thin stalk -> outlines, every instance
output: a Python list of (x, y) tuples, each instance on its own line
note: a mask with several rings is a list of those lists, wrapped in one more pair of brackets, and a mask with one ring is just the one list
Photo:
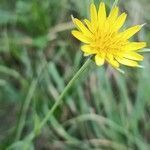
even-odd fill
[(69, 82), (66, 87), (65, 87), (63, 91), (58, 98), (58, 99), (54, 104), (45, 117), (41, 123), (39, 127), (41, 129), (45, 124), (48, 120), (59, 105), (62, 101), (64, 97), (69, 90), (77, 79), (79, 78), (84, 71), (91, 63), (91, 59), (90, 57), (78, 71), (74, 76)]
[(81, 75), (85, 70), (91, 63), (92, 62), (91, 60), (91, 56), (83, 65), (74, 76), (69, 82), (66, 87), (65, 87), (63, 91), (58, 98), (54, 104), (45, 117), (39, 126), (36, 130), (33, 131), (35, 132), (31, 132), (30, 136), (29, 134), (30, 140), (33, 140), (36, 136), (41, 130), (46, 123), (51, 117), (54, 112), (63, 100), (63, 99), (67, 93), (73, 85), (74, 84), (76, 80), (78, 80)]

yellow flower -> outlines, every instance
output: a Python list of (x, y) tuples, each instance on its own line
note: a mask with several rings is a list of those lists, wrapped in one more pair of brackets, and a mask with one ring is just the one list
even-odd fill
[(126, 19), (127, 15), (126, 13), (122, 13), (122, 14), (118, 16), (119, 10), (117, 6), (113, 8), (108, 16), (106, 14), (106, 10), (105, 5), (102, 1), (97, 12), (95, 5), (92, 3), (90, 7), (90, 20), (84, 19), (84, 23), (77, 19), (78, 18), (73, 18), (73, 21), (76, 26), (78, 30), (73, 30), (72, 32), (73, 36), (77, 38), (79, 40), (85, 44), (81, 46), (81, 50), (83, 51), (85, 56), (94, 55), (95, 61), (98, 66), (103, 65), (105, 61), (112, 65), (113, 67), (118, 68), (121, 64), (133, 67), (139, 67), (139, 65), (136, 61), (141, 61), (143, 60), (143, 56), (137, 53), (137, 50), (144, 48), (146, 46), (146, 42), (130, 42), (129, 39), (142, 28), (142, 25), (137, 25), (130, 28), (124, 31), (120, 32), (120, 29), (123, 25)]

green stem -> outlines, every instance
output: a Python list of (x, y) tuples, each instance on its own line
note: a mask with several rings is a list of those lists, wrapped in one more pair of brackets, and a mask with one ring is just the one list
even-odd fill
[(45, 117), (41, 123), (39, 127), (40, 129), (41, 131), (41, 129), (45, 124), (48, 120), (59, 105), (68, 91), (72, 86), (77, 79), (79, 78), (86, 68), (90, 65), (91, 61), (91, 59), (90, 57), (78, 71), (74, 76), (69, 82), (65, 88), (64, 89), (60, 96), (59, 95), (58, 99), (54, 104)]
[(31, 141), (32, 140), (36, 137), (36, 136), (41, 130), (46, 123), (57, 108), (62, 101), (64, 97), (75, 82), (81, 75), (85, 70), (91, 63), (92, 62), (91, 60), (91, 56), (83, 65), (74, 76), (69, 82), (66, 87), (65, 87), (63, 91), (60, 95), (57, 100), (47, 114), (43, 120), (40, 124), (38, 128), (32, 132), (31, 133), (29, 136)]

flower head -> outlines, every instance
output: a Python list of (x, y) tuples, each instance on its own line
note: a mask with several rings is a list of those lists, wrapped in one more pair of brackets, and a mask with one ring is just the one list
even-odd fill
[(77, 38), (79, 40), (85, 44), (81, 46), (81, 50), (83, 51), (85, 56), (92, 55), (94, 55), (95, 61), (98, 66), (103, 65), (105, 61), (113, 66), (113, 67), (118, 68), (121, 64), (133, 67), (137, 67), (140, 65), (136, 62), (138, 61), (142, 61), (143, 60), (143, 56), (137, 53), (137, 50), (144, 48), (146, 46), (146, 42), (130, 42), (129, 39), (142, 28), (142, 25), (137, 25), (130, 28), (126, 30), (121, 32), (120, 30), (124, 23), (126, 19), (127, 15), (126, 13), (122, 13), (122, 14), (118, 16), (119, 11), (118, 7), (114, 7), (111, 11), (109, 15), (107, 17), (105, 5), (102, 1), (97, 12), (96, 7), (93, 3), (92, 3), (90, 7), (90, 20), (85, 19), (84, 22), (81, 21), (76, 18), (73, 18), (73, 21), (77, 29), (72, 31), (73, 36)]

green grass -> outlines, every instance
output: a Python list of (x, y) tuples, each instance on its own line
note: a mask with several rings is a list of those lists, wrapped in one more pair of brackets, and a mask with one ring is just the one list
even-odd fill
[[(53, 150), (57, 149), (64, 150), (82, 149), (88, 150), (92, 149), (113, 150), (146, 150), (150, 149), (150, 94), (150, 55), (148, 52), (144, 53), (145, 59), (143, 63), (145, 69), (136, 69), (124, 67), (125, 73), (124, 75), (118, 72), (109, 66), (98, 67), (93, 63), (73, 86), (66, 95), (61, 104), (57, 109), (44, 127), (41, 132), (37, 132), (37, 137), (32, 141), (30, 141), (31, 132), (35, 131), (69, 81), (86, 60), (83, 56), (80, 50), (80, 43), (72, 37), (70, 31), (74, 27), (71, 21), (71, 14), (79, 18), (84, 18), (89, 16), (88, 12), (90, 0), (5, 0), (1, 0), (0, 5), (0, 150), (7, 150), (33, 149), (40, 150), (44, 149)], [(119, 5), (122, 11), (126, 11), (128, 15), (126, 26), (130, 26), (134, 24), (141, 24), (146, 23), (146, 26), (134, 38), (141, 41), (146, 39), (149, 47), (150, 33), (149, 0), (120, 0)], [(103, 0), (107, 3), (108, 12), (114, 2), (113, 1)], [(97, 5), (99, 0), (94, 0)]]

